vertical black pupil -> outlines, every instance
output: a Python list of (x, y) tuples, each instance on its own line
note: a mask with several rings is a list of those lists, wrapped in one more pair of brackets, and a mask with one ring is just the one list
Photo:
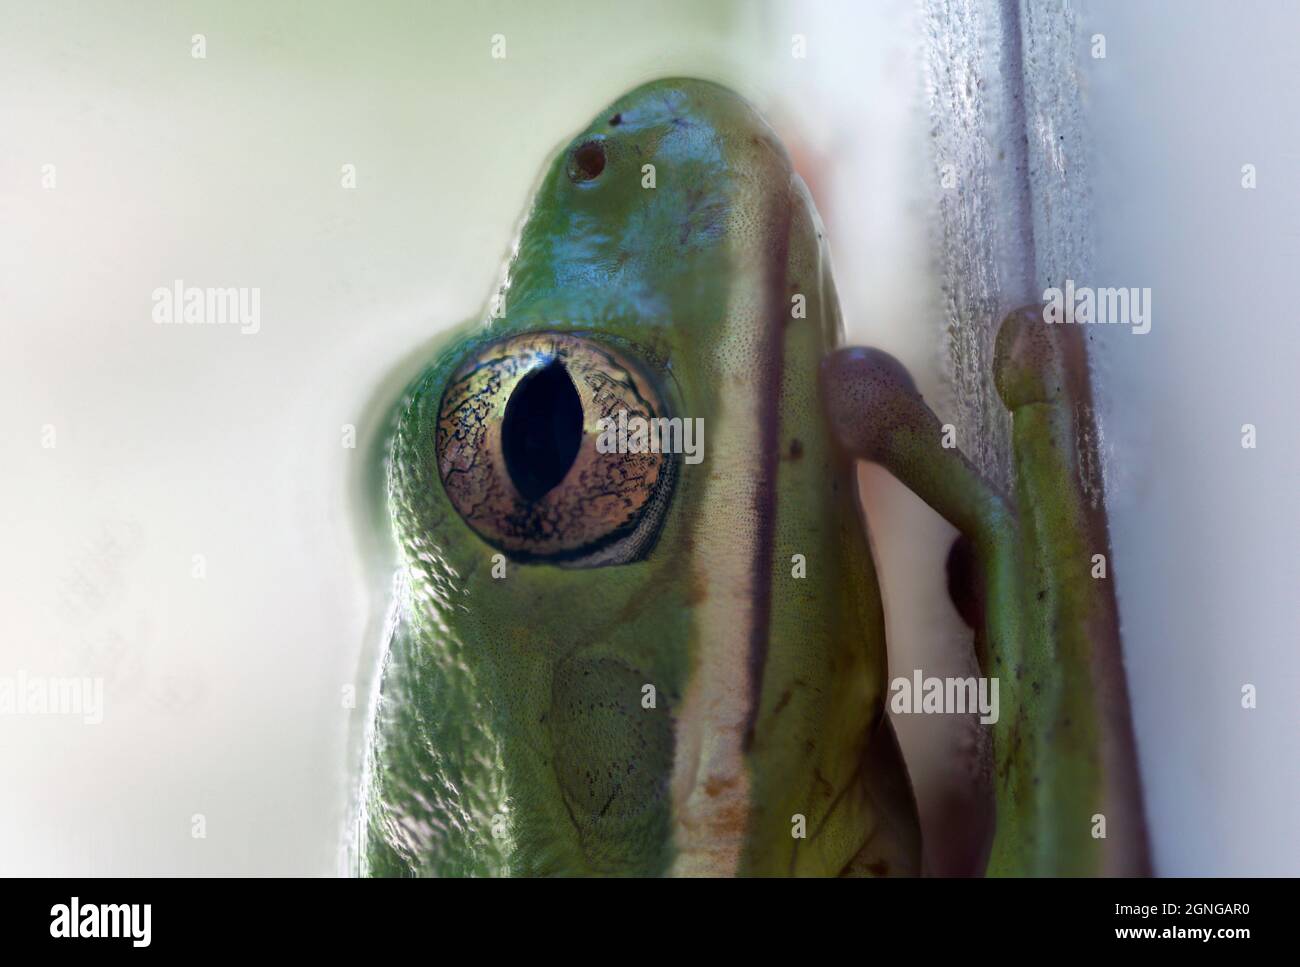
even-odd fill
[(552, 361), (544, 367), (525, 376), (514, 390), (507, 404), (502, 429), (503, 454), (507, 469), (518, 492), (525, 500), (536, 501), (562, 481), (576, 458), (583, 437), (583, 418), (581, 400), (567, 372), (560, 362)]

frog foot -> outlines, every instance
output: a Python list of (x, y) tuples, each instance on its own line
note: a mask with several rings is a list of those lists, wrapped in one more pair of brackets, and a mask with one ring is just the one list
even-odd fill
[(952, 441), (900, 362), (883, 351), (858, 347), (840, 348), (822, 362), (821, 389), (825, 413), (837, 443), (853, 457), (880, 464), (958, 529), (967, 543), (951, 554), (949, 573), (958, 606), (975, 629), (974, 646), (983, 676), (999, 680), (1000, 712), (992, 728), (996, 824), (987, 872), (1016, 875), (1144, 875), (1150, 872), (1149, 850), (1122, 655), (1089, 375), (1081, 329), (1047, 322), (1039, 306), (1028, 306), (1006, 315), (996, 341), (993, 380), (1011, 416), (1014, 493), (1007, 496), (988, 483)]

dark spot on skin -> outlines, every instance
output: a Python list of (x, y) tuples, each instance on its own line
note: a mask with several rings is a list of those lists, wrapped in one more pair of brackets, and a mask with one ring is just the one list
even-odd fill
[(822, 788), (824, 795), (831, 799), (835, 796), (835, 791), (833, 786), (821, 773), (819, 768), (814, 768), (814, 779)]
[(789, 449), (789, 458), (792, 460), (797, 460), (801, 458), (803, 454), (803, 446), (801, 442), (798, 438), (792, 438)]
[(782, 711), (788, 704), (792, 697), (792, 689), (787, 688), (783, 693), (778, 702), (771, 713), (773, 717)]
[(610, 126), (617, 126), (622, 123), (622, 118), (621, 113), (617, 113), (611, 117), (608, 122)]
[(707, 779), (704, 785), (704, 790), (707, 795), (712, 798), (717, 796), (726, 789), (734, 785), (736, 780), (733, 778), (722, 778), (714, 776)]
[(1012, 775), (1009, 763), (1017, 758), (1021, 742), (1021, 730), (1022, 720), (1017, 718), (1012, 728), (1009, 745), (1010, 747), (1010, 754), (1001, 775), (1005, 785), (1009, 785)]
[(607, 812), (621, 789), (621, 785), (616, 785), (598, 815), (603, 818)]
[(1046, 593), (1046, 589), (1040, 590), (1037, 594), (1037, 600), (1040, 601), (1044, 600)]

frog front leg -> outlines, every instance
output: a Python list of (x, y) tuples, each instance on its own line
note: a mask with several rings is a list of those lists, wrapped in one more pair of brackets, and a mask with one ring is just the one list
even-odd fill
[(883, 351), (845, 348), (829, 356), (822, 365), (822, 395), (833, 434), (850, 454), (880, 464), (966, 535), (974, 549), (981, 597), (975, 643), (983, 674), (999, 679), (999, 717), (993, 728), (997, 821), (988, 872), (1017, 875), (1139, 875), (1149, 873), (1149, 853), (1120, 648), (1108, 536), (1097, 463), (1086, 361), (1080, 330), (1046, 323), (1040, 309), (1029, 307), (1009, 314), (998, 333), (994, 380), (1012, 418), (1016, 493), (1009, 498), (984, 481), (958, 449), (943, 446), (940, 421), (925, 404), (903, 366)]

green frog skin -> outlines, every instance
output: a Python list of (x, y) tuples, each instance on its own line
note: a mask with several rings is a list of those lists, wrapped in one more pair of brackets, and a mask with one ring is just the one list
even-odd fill
[[(842, 326), (822, 229), (810, 196), (773, 131), (740, 96), (709, 82), (671, 78), (641, 86), (609, 106), (554, 157), (535, 192), (498, 293), (485, 311), (422, 351), (422, 368), (399, 396), (377, 451), (376, 519), (397, 562), (361, 782), (358, 853), (364, 875), (890, 875), (919, 873), (921, 843), (910, 783), (884, 707), (888, 684), (882, 602), (856, 495), (856, 459), (880, 462), (966, 534), (977, 565), (976, 646), (987, 674), (1001, 678), (1004, 710), (994, 730), (998, 822), (988, 868), (997, 873), (1143, 872), (1146, 847), (1111, 589), (1079, 578), (1106, 523), (1079, 495), (1071, 414), (1088, 388), (1072, 347), (1022, 314), (1005, 326), (998, 383), (1014, 415), (1018, 488), (1013, 500), (992, 492), (956, 451), (941, 448), (938, 425), (895, 360), (868, 350), (840, 348)], [(661, 448), (633, 435), (609, 453), (614, 418), (655, 427)], [(1107, 839), (1093, 838), (1093, 813), (1107, 814)]]

